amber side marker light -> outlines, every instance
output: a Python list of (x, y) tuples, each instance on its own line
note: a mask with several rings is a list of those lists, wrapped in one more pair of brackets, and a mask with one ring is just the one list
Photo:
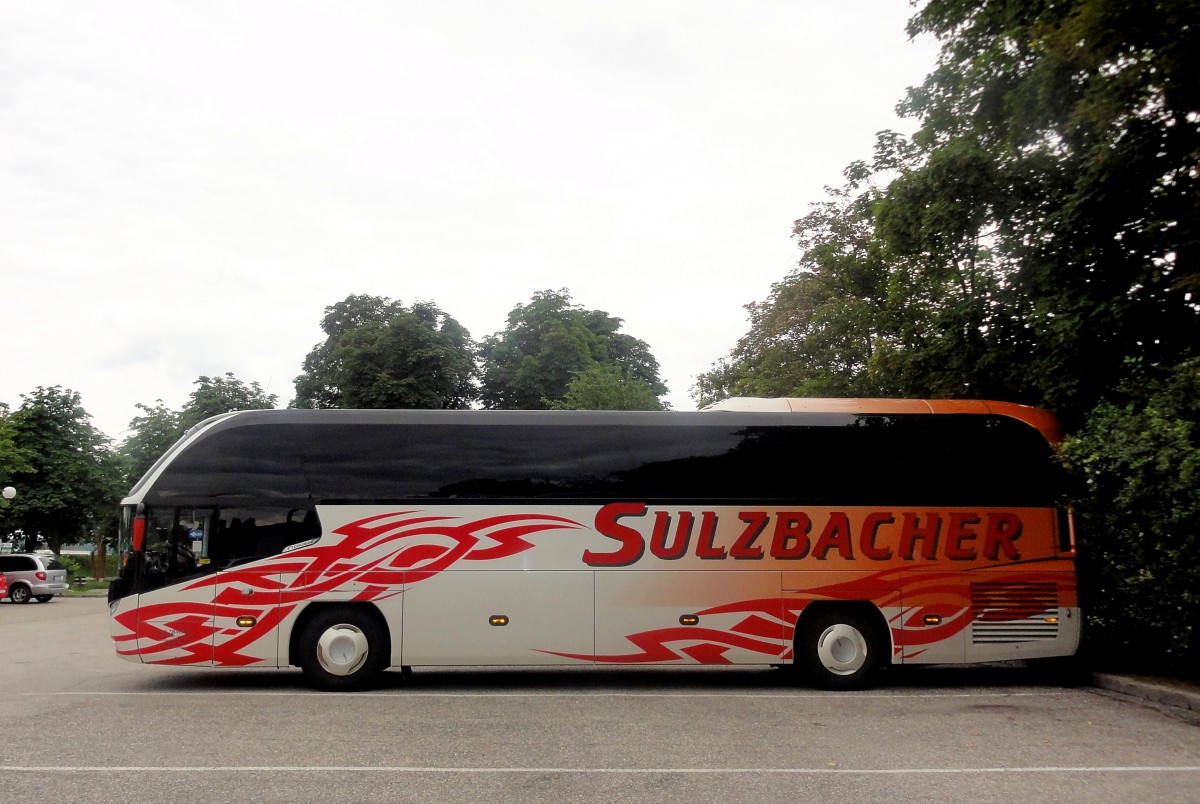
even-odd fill
[(700, 619), (698, 615), (694, 614), (684, 614), (679, 617), (679, 624), (686, 626), (693, 626), (698, 624)]
[(923, 621), (925, 625), (938, 625), (942, 622), (942, 618), (940, 615), (932, 614), (928, 614), (923, 616)]
[(239, 627), (245, 628), (249, 628), (253, 626), (257, 623), (257, 618), (253, 616), (244, 615), (237, 618), (236, 623)]
[(509, 622), (509, 617), (505, 615), (491, 615), (489, 618), (489, 624), (493, 626), (506, 626)]
[(1060, 619), (1056, 616), (1049, 616), (1044, 618), (1045, 622), (1053, 624), (1057, 624)]

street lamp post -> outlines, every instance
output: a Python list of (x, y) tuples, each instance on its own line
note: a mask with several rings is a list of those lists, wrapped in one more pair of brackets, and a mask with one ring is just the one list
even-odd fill
[[(16, 489), (11, 486), (5, 486), (0, 492), (0, 496), (5, 500), (12, 500), (16, 495)], [(7, 536), (3, 537), (7, 539)]]

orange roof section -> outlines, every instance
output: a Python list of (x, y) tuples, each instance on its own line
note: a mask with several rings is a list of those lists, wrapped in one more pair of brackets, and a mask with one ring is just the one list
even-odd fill
[(985, 400), (931, 400), (884, 398), (781, 398), (771, 399), (733, 398), (714, 405), (713, 409), (762, 410), (867, 414), (988, 414), (1001, 415), (1017, 419), (1038, 430), (1049, 443), (1056, 444), (1061, 441), (1062, 435), (1057, 419), (1051, 411), (1014, 403)]

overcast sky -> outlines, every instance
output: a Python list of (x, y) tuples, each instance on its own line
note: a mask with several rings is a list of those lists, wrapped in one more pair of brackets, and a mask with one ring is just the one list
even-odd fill
[(906, 39), (906, 0), (483, 0), (111, 2), (41, 0), (0, 4), (0, 400), (14, 408), (38, 385), (78, 390), (97, 427), (119, 440), (140, 403), (181, 407), (198, 376), (231, 373), (289, 401), (305, 354), (320, 340), (323, 309), (353, 293), (435, 302), (479, 338), (503, 330), (507, 313), (539, 290), (567, 288), (577, 304), (623, 318), (625, 332), (650, 344), (677, 410), (695, 409), (689, 389), (748, 329), (743, 305), (762, 299), (798, 260), (790, 227), (854, 159), (869, 158), (876, 130), (912, 127), (894, 116), (894, 106), (932, 67), (936, 43)]

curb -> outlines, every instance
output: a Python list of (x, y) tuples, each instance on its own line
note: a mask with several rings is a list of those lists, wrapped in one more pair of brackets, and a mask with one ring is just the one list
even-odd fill
[(1091, 684), (1098, 688), (1142, 699), (1161, 705), (1183, 710), (1200, 717), (1200, 693), (1174, 687), (1111, 674), (1095, 673), (1091, 675)]

